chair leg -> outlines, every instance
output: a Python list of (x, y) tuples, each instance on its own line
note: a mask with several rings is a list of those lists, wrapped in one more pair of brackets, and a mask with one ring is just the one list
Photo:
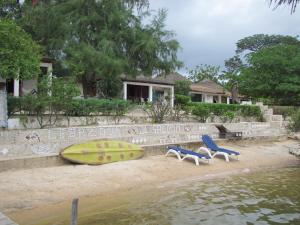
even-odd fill
[(176, 155), (179, 161), (180, 160), (181, 160), (180, 154), (176, 151), (171, 149), (166, 153), (165, 157), (166, 156), (167, 157), (169, 153), (172, 153)]
[(194, 159), (196, 165), (199, 166), (199, 157), (191, 155), (187, 155), (189, 154), (185, 155), (181, 160), (182, 161), (187, 158), (191, 158)]
[(227, 153), (223, 152), (216, 152), (212, 157), (213, 159), (216, 155), (220, 155), (224, 156), (224, 157), (227, 163), (228, 161), (229, 163), (229, 155)]

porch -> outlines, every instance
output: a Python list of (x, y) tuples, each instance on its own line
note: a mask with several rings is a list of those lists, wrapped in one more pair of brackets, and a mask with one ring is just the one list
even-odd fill
[(160, 84), (149, 83), (135, 82), (123, 81), (123, 99), (126, 100), (130, 100), (139, 103), (150, 102), (154, 102), (161, 98), (165, 99), (166, 101), (170, 101), (170, 104), (172, 108), (174, 105), (174, 86), (172, 85)]
[[(27, 80), (11, 79), (2, 79), (3, 83), (5, 83), (5, 86), (7, 94), (12, 96), (17, 97), (22, 96), (29, 93), (33, 93), (37, 91), (37, 79), (38, 81), (37, 77), (36, 79)], [(40, 65), (41, 74), (38, 76), (43, 76), (47, 75), (52, 76), (52, 63), (50, 62), (41, 62)], [(0, 84), (1, 82), (1, 77), (0, 79)]]
[(230, 97), (226, 95), (222, 94), (206, 93), (194, 92), (190, 92), (190, 94), (192, 102), (196, 102), (213, 103), (219, 103), (230, 104)]

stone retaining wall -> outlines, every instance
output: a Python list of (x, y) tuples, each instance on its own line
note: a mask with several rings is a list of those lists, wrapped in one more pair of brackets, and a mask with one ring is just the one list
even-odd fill
[[(156, 124), (122, 125), (95, 126), (83, 127), (54, 128), (44, 129), (12, 130), (6, 130), (0, 131), (0, 160), (18, 157), (18, 158), (27, 157), (42, 156), (57, 155), (61, 149), (73, 144), (85, 142), (89, 140), (102, 139), (117, 139), (145, 146), (183, 143), (200, 142), (202, 134), (208, 134), (216, 138), (218, 137), (218, 132), (213, 123), (173, 123), (171, 124)], [(255, 123), (244, 122), (242, 123), (232, 123), (224, 124), (227, 128), (233, 131), (242, 131), (245, 138), (258, 137), (273, 137), (285, 134), (285, 130), (281, 122), (275, 122)]]

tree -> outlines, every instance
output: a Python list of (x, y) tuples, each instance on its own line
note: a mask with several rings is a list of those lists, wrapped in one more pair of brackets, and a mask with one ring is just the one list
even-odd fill
[(21, 6), (19, 2), (19, 0), (0, 0), (0, 18), (11, 19), (15, 19), (20, 18), (21, 14)]
[(235, 55), (235, 56), (227, 60), (225, 60), (225, 65), (226, 71), (223, 71), (223, 75), (222, 73), (219, 77), (219, 79), (223, 84), (225, 88), (231, 91), (232, 99), (232, 100), (234, 103), (238, 102), (238, 81), (240, 72), (243, 66), (243, 62), (242, 61), (238, 55)]
[(40, 49), (38, 45), (33, 41), (29, 35), (12, 21), (10, 20), (0, 20), (0, 73), (2, 78), (7, 79), (29, 79), (36, 76), (40, 73), (40, 68), (39, 70), (41, 56), (40, 55)]
[[(166, 10), (160, 10), (150, 23), (145, 23), (146, 16), (150, 14), (147, 6), (149, 1), (143, 0), (104, 0), (100, 1), (92, 0), (70, 0), (58, 1), (51, 0), (40, 2), (34, 7), (27, 7), (26, 17), (23, 21), (24, 26), (35, 38), (40, 43), (45, 47), (46, 52), (60, 62), (63, 66), (76, 75), (83, 85), (83, 91), (86, 98), (92, 85), (94, 85), (96, 80), (101, 80), (108, 85), (111, 80), (120, 81), (120, 75), (125, 74), (135, 76), (138, 74), (151, 75), (155, 73), (162, 72), (168, 73), (180, 67), (183, 64), (177, 60), (177, 52), (179, 48), (179, 44), (174, 38), (174, 33), (165, 29), (164, 24), (166, 17)], [(111, 93), (106, 90), (100, 90), (101, 93)], [(110, 90), (114, 87), (109, 86), (107, 90)], [(44, 24), (39, 21), (48, 21)]]
[(300, 2), (300, 0), (270, 0), (270, 5), (274, 3), (275, 4), (275, 8), (277, 8), (279, 6), (284, 4), (292, 6), (291, 7), (291, 13), (294, 13), (296, 9), (297, 4)]
[(218, 82), (218, 78), (220, 70), (220, 67), (218, 66), (214, 66), (205, 64), (201, 64), (201, 65), (196, 66), (196, 68), (189, 71), (189, 75), (188, 77), (192, 82), (196, 83), (201, 81), (205, 79), (208, 79)]
[(256, 52), (262, 49), (263, 48), (270, 47), (281, 44), (298, 45), (300, 43), (297, 37), (288, 36), (280, 35), (276, 35), (258, 34), (254, 34), (256, 35), (246, 37), (240, 40), (236, 43), (237, 48), (235, 53), (239, 54), (247, 52), (249, 53)]
[(187, 80), (178, 80), (180, 81), (176, 81), (174, 86), (175, 94), (178, 95), (184, 95), (188, 96), (189, 94), (190, 89), (191, 81)]
[[(34, 76), (39, 74), (39, 69), (40, 59), (39, 48), (37, 44), (33, 42), (30, 36), (26, 33), (12, 21), (7, 19), (0, 19), (0, 77), (6, 79), (28, 79)], [(7, 102), (5, 99), (2, 101), (0, 101), (0, 107), (6, 111), (7, 107), (6, 108)], [(8, 125), (6, 119), (4, 121), (4, 126)]]
[(242, 93), (255, 98), (259, 98), (262, 97), (271, 99), (275, 104), (294, 105), (299, 105), (300, 103), (300, 47), (293, 45), (279, 45), (263, 49), (251, 55), (248, 60), (249, 67), (243, 69), (239, 79), (239, 86)]

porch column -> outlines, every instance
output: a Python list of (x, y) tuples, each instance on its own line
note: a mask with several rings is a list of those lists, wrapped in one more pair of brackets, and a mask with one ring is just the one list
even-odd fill
[(206, 94), (203, 94), (203, 101), (205, 104), (206, 100)]
[(14, 97), (19, 97), (19, 91), (20, 87), (19, 89), (20, 83), (18, 79), (14, 79)]
[(151, 84), (149, 87), (148, 100), (150, 102), (154, 101), (153, 100), (153, 88)]
[(125, 81), (123, 84), (123, 99), (126, 100), (127, 100), (127, 84)]
[(221, 95), (218, 95), (218, 103), (222, 103)]
[(227, 97), (227, 104), (230, 104), (230, 99), (231, 98)]
[(175, 99), (174, 94), (174, 86), (172, 86), (171, 89), (171, 96), (170, 100), (171, 102), (170, 101), (171, 104), (172, 109), (174, 106), (174, 97)]

